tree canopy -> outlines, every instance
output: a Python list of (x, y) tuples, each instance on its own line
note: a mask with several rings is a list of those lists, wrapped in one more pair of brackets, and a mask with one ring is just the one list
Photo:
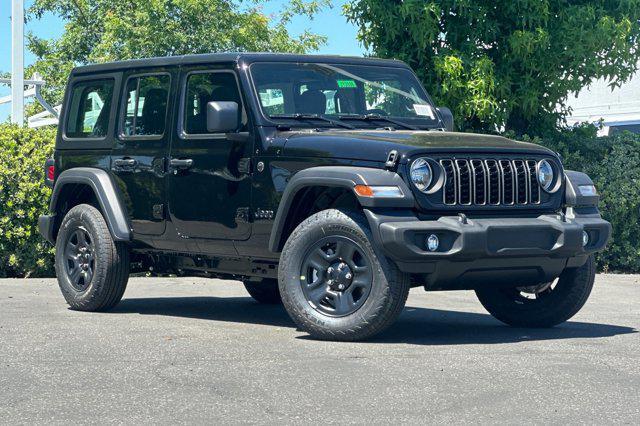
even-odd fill
[(297, 37), (291, 36), (286, 27), (292, 16), (302, 14), (312, 17), (317, 10), (327, 4), (329, 0), (293, 0), (273, 18), (263, 14), (258, 1), (242, 2), (233, 0), (35, 0), (27, 15), (31, 19), (37, 19), (48, 12), (62, 18), (65, 23), (64, 32), (61, 37), (51, 40), (41, 39), (28, 33), (27, 47), (39, 58), (27, 72), (28, 76), (35, 71), (46, 77), (47, 85), (47, 97), (53, 102), (60, 102), (66, 79), (72, 67), (82, 64), (146, 57), (229, 51), (270, 51), (302, 53), (316, 49), (325, 42), (324, 37), (306, 32)]
[(359, 27), (359, 39), (377, 56), (395, 58), (405, 61), (412, 66), (436, 100), (452, 108), (459, 127), (468, 130), (510, 130), (518, 134), (538, 134), (557, 125), (567, 113), (566, 100), (569, 94), (602, 77), (610, 79), (613, 85), (619, 85), (635, 73), (640, 57), (639, 43), (640, 31), (640, 0), (353, 0), (344, 7), (347, 18)]

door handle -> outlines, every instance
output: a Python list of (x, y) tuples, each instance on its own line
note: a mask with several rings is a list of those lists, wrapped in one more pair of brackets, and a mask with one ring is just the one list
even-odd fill
[(124, 158), (120, 159), (117, 159), (113, 161), (114, 166), (115, 166), (119, 168), (134, 168), (137, 164), (137, 160), (130, 158)]
[(185, 170), (191, 168), (193, 164), (193, 160), (191, 159), (171, 159), (169, 163), (171, 168), (175, 170), (175, 171), (180, 170)]

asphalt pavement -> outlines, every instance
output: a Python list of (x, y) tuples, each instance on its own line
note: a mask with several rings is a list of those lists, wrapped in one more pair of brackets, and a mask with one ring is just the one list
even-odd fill
[(186, 278), (131, 278), (124, 300), (110, 313), (85, 313), (68, 310), (54, 279), (0, 280), (0, 424), (122, 423), (129, 424), (208, 423), (388, 424), (407, 423), (475, 423), (640, 424), (640, 275), (599, 275), (591, 298), (581, 312), (569, 322), (549, 330), (508, 328), (486, 314), (472, 292), (425, 293), (422, 289), (413, 289), (403, 314), (392, 328), (367, 343), (340, 343), (315, 341), (296, 328), (281, 306), (261, 306), (250, 299), (239, 282)]

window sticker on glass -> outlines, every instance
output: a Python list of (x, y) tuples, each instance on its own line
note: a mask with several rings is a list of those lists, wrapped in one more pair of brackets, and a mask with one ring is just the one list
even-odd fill
[(337, 84), (339, 88), (357, 88), (356, 82), (353, 80), (337, 80)]
[(435, 119), (435, 115), (431, 105), (427, 104), (414, 104), (413, 106), (415, 111), (417, 115), (422, 116), (427, 116), (431, 118), (431, 119)]

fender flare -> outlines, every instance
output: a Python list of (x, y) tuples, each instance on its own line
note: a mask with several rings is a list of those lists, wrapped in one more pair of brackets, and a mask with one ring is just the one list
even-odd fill
[(585, 185), (595, 185), (588, 175), (584, 173), (570, 170), (565, 170), (565, 177), (566, 183), (565, 194), (565, 203), (567, 206), (582, 207), (598, 207), (599, 195), (582, 195), (579, 187)]
[(116, 241), (130, 241), (131, 237), (131, 232), (127, 218), (114, 184), (108, 173), (104, 170), (95, 168), (81, 167), (66, 170), (60, 174), (56, 180), (50, 203), (50, 212), (56, 213), (60, 194), (65, 185), (72, 184), (83, 184), (87, 185), (91, 188), (97, 199), (106, 222), (113, 239)]
[[(282, 237), (292, 204), (300, 190), (311, 187), (340, 187), (352, 190), (361, 206), (365, 208), (414, 208), (415, 200), (411, 191), (402, 178), (395, 172), (387, 170), (352, 166), (317, 166), (297, 172), (289, 181), (283, 192), (274, 221), (269, 241), (269, 250), (275, 253), (280, 251)], [(366, 197), (358, 195), (354, 190), (355, 185), (384, 186), (398, 186), (402, 193), (402, 197)]]

